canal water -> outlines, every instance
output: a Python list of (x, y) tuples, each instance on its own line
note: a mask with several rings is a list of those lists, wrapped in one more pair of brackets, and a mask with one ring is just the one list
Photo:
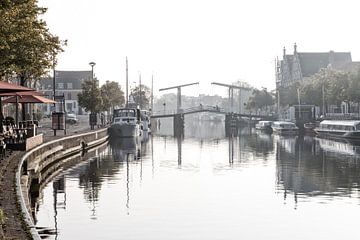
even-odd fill
[(96, 156), (86, 159), (63, 172), (44, 186), (37, 202), (36, 213), (36, 225), (44, 238), (65, 240), (74, 239), (165, 239), (305, 239), (354, 239), (357, 235), (358, 224), (357, 220), (360, 215), (360, 161), (360, 147), (351, 143), (320, 139), (310, 136), (288, 137), (264, 134), (247, 127), (241, 129), (238, 137), (226, 138), (223, 124), (215, 121), (205, 121), (198, 124), (187, 124), (184, 139), (178, 139), (168, 136), (170, 127), (163, 123), (158, 133), (145, 139), (142, 143), (131, 139), (119, 140), (99, 149)]

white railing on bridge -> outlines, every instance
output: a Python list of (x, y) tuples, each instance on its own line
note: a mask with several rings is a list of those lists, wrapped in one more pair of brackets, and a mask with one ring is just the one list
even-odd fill
[[(210, 112), (216, 112), (223, 113), (228, 112), (227, 109), (221, 108), (217, 106), (205, 105), (201, 105), (192, 107), (188, 108), (182, 109), (181, 108), (180, 113), (187, 113), (207, 111)], [(248, 115), (252, 115), (257, 116), (255, 115), (262, 116), (271, 116), (274, 114), (272, 114), (267, 111), (260, 111), (262, 110), (255, 111), (247, 111), (247, 110), (240, 114)], [(170, 110), (165, 110), (153, 112), (152, 116), (153, 115), (155, 116), (166, 115), (173, 115), (177, 113), (177, 110), (175, 109), (168, 109)]]
[[(217, 106), (203, 105), (199, 105), (201, 106), (196, 106), (188, 108), (182, 109), (180, 109), (180, 113), (184, 113), (199, 112), (203, 111), (220, 112), (225, 112), (225, 109)], [(175, 109), (171, 109), (170, 110), (156, 111), (151, 114), (155, 116), (164, 115), (173, 115), (177, 113), (177, 110)]]

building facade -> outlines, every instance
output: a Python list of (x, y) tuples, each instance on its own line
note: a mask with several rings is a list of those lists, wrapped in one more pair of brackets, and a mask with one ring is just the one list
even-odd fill
[[(82, 83), (86, 80), (90, 80), (92, 72), (90, 71), (55, 71), (55, 86), (56, 96), (64, 96), (65, 102), (65, 108), (66, 112), (78, 114), (85, 114), (85, 110), (79, 107), (78, 100), (78, 94), (82, 92)], [(53, 82), (54, 78), (46, 78), (40, 81), (39, 90), (41, 92), (49, 98), (53, 100), (53, 93), (54, 89)], [(52, 105), (44, 105), (44, 112), (48, 115), (52, 113), (53, 107)]]
[(320, 69), (326, 68), (330, 68), (338, 70), (351, 71), (355, 70), (359, 66), (359, 62), (352, 62), (351, 52), (336, 52), (332, 51), (326, 52), (297, 52), (297, 46), (295, 43), (294, 49), (292, 54), (287, 54), (285, 47), (283, 50), (283, 60), (276, 60), (276, 87), (288, 87), (295, 83), (295, 82), (304, 81), (320, 71)]

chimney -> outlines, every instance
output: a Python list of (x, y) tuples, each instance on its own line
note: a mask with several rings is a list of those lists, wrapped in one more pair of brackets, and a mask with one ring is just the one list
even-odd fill
[(294, 56), (297, 52), (297, 45), (298, 44), (294, 43)]
[(287, 48), (283, 47), (283, 55), (285, 58), (286, 54), (286, 49)]

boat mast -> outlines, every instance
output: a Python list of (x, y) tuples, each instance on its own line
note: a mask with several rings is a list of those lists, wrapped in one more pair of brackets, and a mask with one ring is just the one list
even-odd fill
[(126, 100), (125, 104), (126, 102), (126, 107), (128, 107), (128, 98), (129, 100), (128, 95), (128, 60), (126, 55)]
[(153, 112), (153, 75), (152, 75), (151, 90), (151, 112)]
[(141, 84), (141, 73), (139, 73), (139, 106), (141, 110), (142, 108), (142, 99)]

